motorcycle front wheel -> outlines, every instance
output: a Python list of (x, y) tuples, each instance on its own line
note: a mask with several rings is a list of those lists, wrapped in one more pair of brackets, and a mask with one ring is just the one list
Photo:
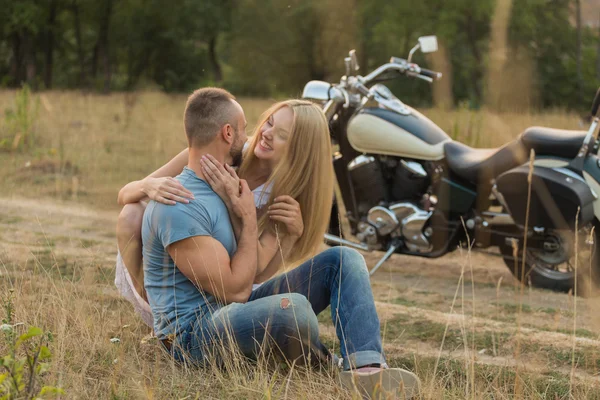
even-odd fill
[[(579, 229), (577, 233), (571, 231), (555, 230), (549, 230), (539, 235), (543, 241), (543, 248), (518, 248), (508, 241), (500, 247), (504, 262), (516, 278), (526, 285), (561, 292), (571, 292), (580, 295), (591, 295), (598, 292), (600, 272), (600, 258), (597, 249), (600, 237), (600, 224), (596, 220)], [(577, 288), (575, 288), (577, 277)]]

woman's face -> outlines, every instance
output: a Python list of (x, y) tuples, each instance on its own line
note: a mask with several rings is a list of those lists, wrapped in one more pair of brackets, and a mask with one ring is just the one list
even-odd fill
[(275, 166), (280, 160), (283, 154), (289, 138), (290, 137), (293, 120), (293, 112), (289, 107), (285, 106), (273, 113), (260, 129), (258, 133), (260, 136), (259, 141), (254, 150), (254, 153), (257, 158), (270, 161)]

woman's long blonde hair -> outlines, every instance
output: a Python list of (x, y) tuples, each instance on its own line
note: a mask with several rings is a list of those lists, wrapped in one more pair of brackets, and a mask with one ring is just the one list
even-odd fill
[[(243, 178), (259, 162), (253, 151), (259, 141), (261, 128), (273, 113), (284, 107), (289, 107), (293, 113), (293, 119), (290, 136), (283, 155), (266, 182), (265, 187), (273, 184), (267, 205), (272, 205), (274, 199), (282, 195), (289, 195), (299, 203), (304, 225), (303, 233), (286, 259), (287, 264), (303, 260), (316, 253), (323, 242), (323, 237), (329, 224), (334, 190), (334, 174), (331, 159), (332, 155), (328, 122), (321, 108), (310, 102), (302, 100), (287, 100), (275, 104), (263, 113), (254, 133), (239, 170), (239, 176)], [(264, 213), (259, 218), (259, 234), (266, 229), (273, 229), (268, 216)], [(280, 223), (278, 227), (282, 232)]]

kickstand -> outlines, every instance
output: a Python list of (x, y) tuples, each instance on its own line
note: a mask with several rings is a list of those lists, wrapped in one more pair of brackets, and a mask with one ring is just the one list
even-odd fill
[(370, 272), (370, 276), (372, 276), (377, 270), (379, 268), (386, 262), (400, 245), (399, 241), (396, 241), (392, 242), (388, 250), (375, 266)]

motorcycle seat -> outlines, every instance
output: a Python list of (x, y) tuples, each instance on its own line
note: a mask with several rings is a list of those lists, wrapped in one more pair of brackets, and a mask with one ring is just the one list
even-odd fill
[(445, 142), (444, 149), (447, 163), (450, 170), (460, 177), (470, 182), (476, 183), (489, 181), (504, 172), (527, 161), (527, 151), (519, 140), (515, 140), (499, 148), (493, 149), (476, 149), (455, 141)]
[(587, 132), (583, 131), (563, 130), (541, 127), (530, 127), (521, 134), (520, 139), (528, 151), (532, 149), (535, 150), (536, 155), (549, 155), (567, 158), (575, 158), (583, 142)]

